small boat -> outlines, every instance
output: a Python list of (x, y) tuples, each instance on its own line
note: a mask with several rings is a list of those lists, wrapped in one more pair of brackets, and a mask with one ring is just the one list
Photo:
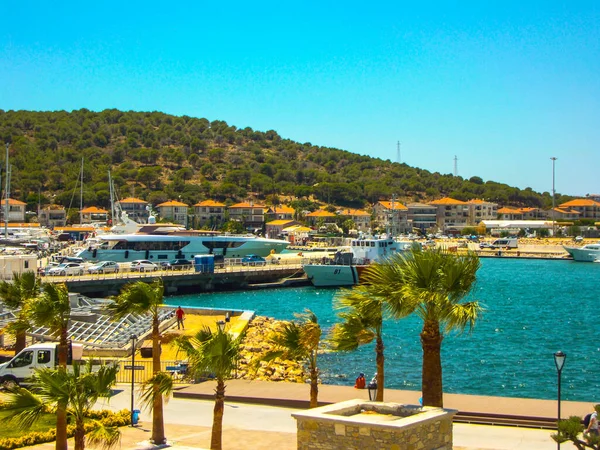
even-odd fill
[(330, 287), (351, 286), (359, 283), (361, 274), (372, 262), (379, 261), (399, 252), (409, 250), (415, 243), (411, 241), (398, 241), (392, 238), (381, 237), (352, 240), (349, 251), (337, 251), (333, 258), (324, 257), (320, 260), (311, 262), (303, 265), (303, 269), (312, 284), (316, 287)]
[(600, 258), (600, 243), (596, 243), (592, 244), (588, 244), (581, 247), (575, 247), (563, 246), (564, 249), (573, 257), (574, 261), (583, 262), (594, 262)]

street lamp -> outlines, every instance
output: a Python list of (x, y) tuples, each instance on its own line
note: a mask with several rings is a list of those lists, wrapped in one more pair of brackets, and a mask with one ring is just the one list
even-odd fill
[(135, 376), (134, 378), (135, 372), (135, 348), (136, 350), (135, 344), (137, 337), (135, 334), (131, 334), (130, 338), (131, 340), (131, 349), (132, 353), (131, 360), (131, 426), (134, 426), (137, 421), (134, 418), (134, 390)]
[[(561, 374), (567, 355), (561, 351), (557, 351), (559, 352), (554, 353), (554, 361), (557, 369), (558, 377), (558, 414), (557, 427), (561, 417)], [(560, 449), (560, 442), (558, 442), (558, 449)]]
[(551, 157), (552, 163), (552, 223), (553, 239), (555, 236), (555, 161), (558, 159), (555, 157)]

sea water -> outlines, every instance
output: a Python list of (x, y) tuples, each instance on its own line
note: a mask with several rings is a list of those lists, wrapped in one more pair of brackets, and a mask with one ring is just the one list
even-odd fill
[[(470, 298), (480, 301), (486, 309), (471, 333), (452, 333), (445, 338), (442, 345), (443, 389), (448, 393), (552, 399), (557, 397), (557, 372), (552, 354), (559, 350), (567, 354), (562, 374), (562, 399), (594, 402), (600, 400), (600, 287), (600, 264), (568, 261), (516, 259), (482, 259), (475, 287)], [(253, 310), (256, 314), (281, 319), (294, 319), (294, 313), (309, 309), (316, 313), (325, 335), (338, 320), (334, 305), (339, 289), (320, 289), (306, 287), (199, 294), (166, 298), (168, 304), (174, 305)], [(422, 321), (415, 316), (399, 320), (387, 319), (384, 324), (385, 365), (386, 387), (419, 391), (421, 387), (422, 354), (419, 337)], [(370, 343), (353, 352), (324, 352), (318, 356), (322, 383), (352, 385), (359, 372), (365, 372), (369, 379), (376, 370), (374, 345)]]

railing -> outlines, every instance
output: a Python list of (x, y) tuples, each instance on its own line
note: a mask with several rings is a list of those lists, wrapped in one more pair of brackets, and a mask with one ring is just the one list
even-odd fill
[[(119, 383), (131, 383), (132, 372), (133, 374), (135, 383), (142, 383), (150, 379), (153, 374), (153, 361), (149, 360), (140, 360), (136, 359), (132, 368), (131, 360), (123, 359), (118, 362), (119, 368), (116, 381)], [(187, 366), (180, 361), (161, 361), (161, 371), (172, 373), (174, 383), (187, 383), (191, 382), (187, 375)]]

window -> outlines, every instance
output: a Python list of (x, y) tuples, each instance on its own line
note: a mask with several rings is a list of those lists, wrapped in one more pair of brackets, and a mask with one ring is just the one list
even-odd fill
[(37, 363), (40, 364), (46, 364), (50, 362), (51, 353), (50, 350), (39, 350), (37, 353)]
[(33, 351), (24, 351), (20, 353), (13, 359), (13, 360), (10, 366), (14, 368), (25, 367), (31, 365), (31, 364), (33, 360)]

